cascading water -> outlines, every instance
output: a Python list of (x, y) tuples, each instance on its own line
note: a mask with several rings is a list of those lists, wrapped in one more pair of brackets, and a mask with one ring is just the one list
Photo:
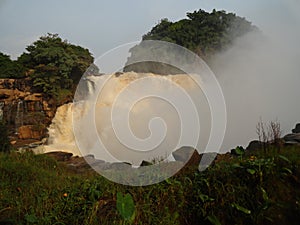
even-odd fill
[(16, 111), (15, 123), (16, 131), (18, 131), (18, 128), (23, 125), (24, 113), (24, 104), (22, 100), (18, 100), (17, 104)]
[[(173, 97), (175, 100), (182, 101), (182, 98), (175, 89), (185, 90), (195, 104), (198, 111), (201, 125), (201, 131), (209, 129), (210, 125), (209, 120), (210, 116), (207, 103), (204, 95), (199, 94), (199, 88), (196, 83), (189, 75), (171, 75), (165, 76), (150, 74), (140, 74), (129, 72), (117, 77), (108, 75), (96, 76), (87, 76), (85, 83), (86, 87), (82, 88), (83, 92), (77, 94), (77, 99), (83, 99), (78, 101), (64, 105), (58, 108), (55, 116), (48, 130), (49, 134), (48, 145), (45, 147), (44, 152), (56, 151), (62, 151), (71, 152), (75, 155), (84, 155), (93, 154), (95, 158), (102, 159), (109, 162), (118, 161), (128, 162), (138, 165), (143, 160), (147, 160), (163, 158), (167, 157), (178, 146), (181, 133), (182, 126), (179, 113), (174, 105), (168, 103), (164, 100), (149, 96), (142, 99), (131, 105), (132, 99), (136, 99), (143, 91), (147, 90), (155, 93), (166, 94)], [(121, 116), (128, 111), (130, 111), (128, 122), (131, 130), (135, 137), (142, 140), (154, 139), (146, 143), (155, 146), (151, 151), (136, 152), (132, 155), (128, 153), (130, 148), (120, 140), (112, 123), (120, 124), (124, 121)], [(201, 133), (198, 149), (204, 149), (208, 139), (208, 133)], [(160, 118), (165, 122), (166, 134), (162, 133), (165, 129), (151, 119)], [(147, 83), (141, 86), (137, 85), (129, 86), (133, 83), (138, 82), (141, 78), (146, 79)], [(125, 127), (120, 127), (119, 136), (124, 136), (129, 135), (127, 130), (121, 130)], [(197, 126), (192, 118), (187, 118), (190, 127)], [(162, 135), (163, 141), (156, 146), (155, 143), (160, 141)], [(117, 114), (114, 114), (113, 108), (117, 108)], [(152, 133), (152, 126), (154, 126), (156, 133)], [(101, 145), (97, 145), (97, 140), (101, 140)], [(193, 136), (192, 128), (189, 136)], [(94, 127), (97, 132), (92, 132)], [(74, 138), (74, 131), (76, 136), (76, 141)], [(79, 139), (80, 143), (75, 142)]]

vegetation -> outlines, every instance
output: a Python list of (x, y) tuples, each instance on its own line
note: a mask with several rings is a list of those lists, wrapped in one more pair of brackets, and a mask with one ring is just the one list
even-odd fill
[[(32, 91), (42, 93), (47, 97), (54, 99), (58, 105), (67, 98), (69, 98), (73, 95), (75, 88), (81, 77), (89, 66), (92, 64), (94, 59), (89, 50), (76, 45), (71, 44), (65, 40), (64, 41), (56, 34), (52, 34), (48, 33), (47, 35), (41, 37), (31, 45), (27, 46), (26, 51), (15, 61), (11, 60), (9, 56), (2, 53), (0, 53), (0, 78), (23, 78), (28, 77), (32, 82)], [(93, 65), (97, 72), (97, 67)]]
[[(224, 11), (218, 11), (214, 10), (210, 13), (200, 9), (191, 13), (187, 13), (187, 18), (174, 22), (172, 22), (167, 19), (163, 19), (146, 34), (143, 36), (143, 40), (159, 40), (174, 43), (190, 50), (198, 55), (209, 64), (215, 54), (221, 51), (228, 49), (238, 37), (240, 37), (251, 31), (258, 31), (258, 28), (254, 26), (244, 18), (239, 17), (232, 13), (227, 13)], [(152, 43), (142, 42), (141, 44), (137, 45), (130, 49), (131, 55), (128, 59), (124, 71), (149, 72), (161, 74), (177, 74), (182, 72), (179, 68), (175, 68), (171, 65), (167, 65), (159, 62), (143, 62), (145, 55), (153, 55), (153, 58), (173, 57), (173, 55), (177, 55), (181, 57), (176, 59), (176, 61), (181, 60), (181, 64), (188, 64), (193, 63), (193, 59), (186, 59), (182, 54), (182, 52), (174, 53), (175, 48), (170, 50), (170, 46), (162, 46), (156, 43)], [(192, 60), (191, 62), (185, 61), (186, 60)]]
[(11, 146), (8, 136), (8, 132), (7, 128), (5, 124), (2, 120), (1, 118), (0, 121), (0, 152), (4, 152), (6, 153), (10, 151), (11, 150)]
[(61, 92), (66, 92), (63, 90), (72, 90), (75, 84), (78, 82), (85, 71), (93, 62), (93, 58), (90, 51), (79, 46), (74, 45), (62, 40), (57, 34), (48, 34), (47, 36), (43, 36), (25, 49), (29, 52), (28, 53), (24, 53), (18, 58), (18, 62), (23, 65), (26, 71), (26, 74), (32, 78), (34, 91), (46, 93), (52, 97), (58, 97)]
[(23, 67), (16, 61), (11, 60), (9, 56), (0, 52), (0, 78), (18, 78), (22, 77), (23, 71)]
[(143, 36), (143, 40), (160, 40), (175, 43), (187, 48), (201, 56), (206, 57), (225, 49), (231, 45), (234, 40), (250, 31), (257, 30), (257, 28), (244, 18), (239, 17), (232, 13), (227, 13), (224, 11), (219, 11), (213, 10), (210, 14), (201, 9), (192, 13), (187, 13), (187, 19), (183, 19), (176, 22), (171, 22), (167, 19), (162, 19), (160, 23), (153, 27), (150, 32)]
[(271, 149), (267, 152), (262, 151), (236, 156), (226, 154), (213, 165), (203, 172), (199, 172), (191, 168), (161, 183), (145, 187), (131, 187), (113, 183), (98, 175), (90, 172), (79, 174), (70, 170), (64, 165), (45, 155), (35, 155), (30, 152), (20, 153), (0, 154), (0, 224), (159, 224), (298, 224), (300, 217), (300, 160), (299, 147), (283, 147), (278, 154), (277, 148)]

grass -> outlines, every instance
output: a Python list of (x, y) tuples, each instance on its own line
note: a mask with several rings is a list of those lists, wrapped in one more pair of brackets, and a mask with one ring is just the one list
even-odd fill
[[(201, 173), (193, 168), (187, 170), (158, 184), (144, 187), (131, 187), (113, 183), (92, 172), (82, 174), (78, 174), (45, 155), (35, 155), (31, 152), (21, 153), (14, 152), (8, 153), (0, 153), (0, 224), (118, 224), (260, 224), (298, 224), (300, 216), (300, 147), (284, 147), (279, 151), (272, 149), (265, 153), (259, 152), (248, 153), (237, 157), (228, 155)], [(127, 208), (131, 208), (130, 215), (128, 212)]]

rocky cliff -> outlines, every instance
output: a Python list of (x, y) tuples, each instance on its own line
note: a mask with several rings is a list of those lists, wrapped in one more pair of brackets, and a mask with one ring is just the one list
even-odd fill
[(41, 93), (34, 93), (32, 90), (31, 80), (27, 78), (22, 79), (0, 79), (0, 116), (6, 123), (9, 130), (9, 134), (13, 144), (20, 145), (20, 144), (40, 140), (46, 136), (46, 129), (55, 115), (56, 107), (52, 98), (47, 98)]

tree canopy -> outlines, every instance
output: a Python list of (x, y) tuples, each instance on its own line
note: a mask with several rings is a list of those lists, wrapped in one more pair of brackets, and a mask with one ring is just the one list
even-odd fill
[(0, 78), (17, 78), (21, 77), (23, 73), (23, 69), (21, 65), (16, 61), (11, 60), (9, 56), (5, 54), (0, 52)]
[(48, 33), (48, 35), (42, 37), (26, 48), (27, 52), (22, 54), (18, 59), (18, 62), (25, 68), (26, 74), (32, 78), (35, 91), (46, 93), (54, 97), (58, 95), (61, 90), (65, 89), (69, 90), (73, 88), (74, 84), (76, 84), (87, 68), (92, 64), (94, 59), (89, 50), (69, 43), (65, 39), (64, 41), (56, 34), (52, 34)]
[(143, 40), (160, 40), (175, 43), (187, 48), (204, 57), (208, 57), (219, 51), (223, 50), (230, 46), (234, 40), (250, 31), (257, 30), (257, 28), (244, 18), (237, 16), (232, 13), (227, 13), (224, 11), (218, 11), (214, 10), (210, 13), (200, 9), (191, 13), (187, 13), (187, 19), (183, 19), (176, 22), (171, 22), (166, 18), (161, 20), (160, 23), (153, 27), (150, 32), (149, 32), (143, 36)]
[[(258, 31), (258, 28), (254, 26), (247, 20), (232, 13), (227, 13), (224, 11), (218, 11), (214, 10), (210, 13), (200, 9), (191, 13), (187, 13), (187, 18), (174, 22), (169, 21), (167, 18), (162, 19), (159, 23), (152, 28), (151, 31), (143, 36), (143, 41), (144, 41), (130, 49), (131, 55), (128, 59), (123, 71), (149, 72), (161, 74), (171, 74), (182, 73), (181, 69), (166, 64), (155, 62), (142, 62), (134, 63), (142, 59), (148, 54), (155, 55), (160, 57), (174, 55), (167, 46), (161, 46), (152, 42), (146, 42), (146, 40), (159, 40), (173, 43), (184, 47), (192, 51), (198, 55), (209, 64), (214, 55), (218, 52), (225, 50), (231, 46), (236, 38), (240, 37), (251, 31)], [(184, 64), (188, 63), (184, 57), (180, 57), (180, 53), (177, 54)]]

